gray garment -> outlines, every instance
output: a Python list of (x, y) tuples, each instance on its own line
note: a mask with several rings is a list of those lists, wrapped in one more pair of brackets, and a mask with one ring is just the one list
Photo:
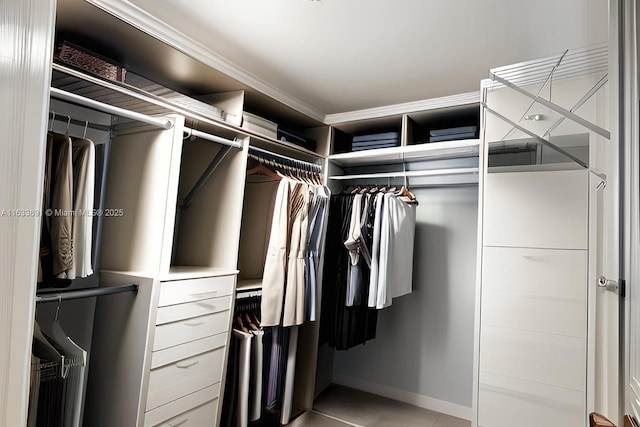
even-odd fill
[(307, 314), (307, 321), (315, 321), (317, 318), (317, 302), (319, 299), (319, 285), (321, 280), (320, 276), (321, 272), (319, 267), (321, 254), (321, 249), (324, 245), (324, 239), (326, 232), (326, 219), (327, 209), (331, 194), (329, 188), (324, 186), (314, 188), (314, 199), (310, 210), (309, 233), (309, 241), (307, 247), (307, 284), (306, 288)]
[(371, 272), (370, 276), (368, 298), (368, 302), (367, 306), (375, 309), (377, 301), (377, 290), (379, 274), (379, 265), (380, 245), (381, 229), (384, 200), (384, 193), (378, 193), (375, 197), (375, 213), (373, 239), (371, 244), (372, 250)]
[(251, 391), (250, 395), (251, 399), (250, 406), (250, 421), (255, 421), (260, 419), (262, 410), (262, 395), (263, 363), (263, 339), (264, 333), (261, 329), (257, 331), (252, 331), (251, 346), (251, 358), (252, 362), (251, 375)]
[(53, 256), (53, 275), (59, 278), (68, 278), (72, 274), (73, 262), (73, 227), (73, 178), (72, 155), (72, 140), (67, 136), (56, 134), (50, 134), (49, 142), (53, 145), (53, 159), (51, 208), (53, 212), (50, 222), (51, 226), (50, 232)]
[(249, 402), (251, 359), (251, 334), (235, 329), (233, 329), (234, 335), (240, 339), (239, 352), (238, 394), (237, 415), (237, 427), (247, 427), (249, 422)]

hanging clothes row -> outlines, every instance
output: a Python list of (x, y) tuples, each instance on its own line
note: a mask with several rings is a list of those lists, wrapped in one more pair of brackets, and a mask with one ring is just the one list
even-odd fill
[(68, 135), (49, 132), (47, 136), (43, 198), (41, 237), (38, 276), (38, 287), (68, 287), (72, 279), (86, 277), (93, 274), (92, 260), (92, 245), (94, 196), (95, 188), (95, 146), (91, 140), (84, 138), (72, 138)]
[(318, 269), (325, 227), (325, 215), (330, 196), (330, 190), (321, 183), (321, 177), (316, 174), (309, 174), (305, 171), (282, 167), (276, 161), (262, 162), (248, 170), (248, 174), (260, 174), (279, 180), (274, 205), (262, 281), (263, 293), (261, 311), (262, 326), (296, 326), (316, 319), (318, 289), (317, 285)]
[(260, 324), (260, 295), (254, 295), (244, 298), (239, 297), (236, 301), (232, 334), (230, 343), (225, 388), (221, 419), (221, 426), (228, 427), (246, 427), (250, 422), (260, 419), (265, 404), (263, 400), (265, 382), (263, 378), (265, 373), (263, 358), (263, 342), (264, 332)]
[(320, 341), (340, 350), (350, 349), (376, 337), (377, 311), (390, 306), (393, 299), (411, 293), (412, 289), (413, 255), (417, 199), (405, 186), (397, 192), (395, 188), (380, 188), (376, 186), (350, 188), (339, 194), (332, 196), (329, 210), (323, 292), (322, 315), (323, 320), (320, 329)]
[(37, 321), (34, 325), (28, 419), (27, 427), (79, 427), (81, 423), (82, 402), (85, 386), (85, 371), (87, 359), (87, 351), (79, 346), (67, 335), (58, 321), (59, 302), (54, 321), (41, 324)]

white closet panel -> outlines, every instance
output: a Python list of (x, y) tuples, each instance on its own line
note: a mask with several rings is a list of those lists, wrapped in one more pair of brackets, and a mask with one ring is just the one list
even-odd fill
[(586, 339), (502, 328), (483, 324), (481, 333), (482, 353), (480, 364), (480, 372), (488, 372), (569, 389), (577, 391), (585, 391), (586, 371)]
[(569, 170), (567, 171), (550, 171), (507, 173), (491, 173), (486, 175), (484, 201), (484, 246), (528, 247), (570, 249), (587, 249), (588, 203), (588, 189), (587, 170)]
[(191, 357), (151, 370), (150, 374), (146, 409), (150, 410), (176, 399), (194, 390), (202, 389), (220, 381), (223, 367), (224, 347)]

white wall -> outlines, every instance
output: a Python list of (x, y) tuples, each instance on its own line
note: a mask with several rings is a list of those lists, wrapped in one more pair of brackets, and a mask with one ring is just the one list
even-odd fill
[(461, 417), (470, 417), (472, 400), (473, 346), (476, 267), (476, 243), (478, 206), (477, 187), (413, 189), (420, 203), (417, 212), (414, 270), (414, 293), (395, 300), (392, 306), (379, 313), (376, 339), (351, 350), (335, 352), (334, 382), (353, 386)]

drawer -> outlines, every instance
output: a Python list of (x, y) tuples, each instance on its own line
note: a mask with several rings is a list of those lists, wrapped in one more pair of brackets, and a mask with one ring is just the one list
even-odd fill
[(199, 427), (214, 426), (218, 410), (218, 399), (204, 404), (177, 416), (165, 421), (158, 425), (158, 427)]
[(570, 426), (584, 426), (586, 422), (585, 393), (544, 385), (537, 382), (526, 381), (480, 372), (478, 425), (486, 427), (509, 427)]
[[(163, 422), (171, 420), (191, 410), (208, 403), (213, 402), (217, 407), (219, 403), (220, 383), (214, 385), (180, 398), (165, 405), (159, 407), (150, 411), (146, 412), (144, 422), (144, 427), (148, 427), (161, 426)], [(215, 419), (209, 425), (215, 425)], [(207, 426), (206, 423), (199, 426)]]
[(199, 354), (226, 346), (228, 339), (228, 334), (226, 333), (216, 335), (184, 344), (153, 352), (152, 355), (151, 369), (153, 369)]
[(218, 334), (228, 332), (230, 316), (230, 310), (226, 310), (221, 312), (156, 326), (153, 347), (153, 352)]
[(483, 246), (518, 247), (562, 249), (588, 249), (588, 173), (583, 170), (571, 171), (550, 171), (506, 173), (489, 173), (485, 179), (485, 192), (483, 242)]
[(489, 325), (582, 338), (586, 338), (588, 252), (584, 250), (562, 250), (484, 247), (483, 256), (481, 320), (483, 325)]
[(156, 322), (157, 325), (169, 323), (185, 319), (201, 316), (231, 309), (232, 299), (232, 295), (226, 297), (206, 299), (187, 303), (165, 306), (158, 308)]
[(149, 377), (149, 384), (146, 407), (148, 411), (184, 396), (205, 388), (221, 381), (224, 363), (225, 347), (220, 348), (171, 363), (151, 370)]
[(586, 391), (586, 339), (516, 330), (482, 325), (481, 330), (480, 365), (480, 371), (576, 391), (582, 392)]
[(160, 307), (225, 296), (233, 293), (235, 285), (235, 275), (224, 276), (161, 282), (159, 301), (158, 307)]

